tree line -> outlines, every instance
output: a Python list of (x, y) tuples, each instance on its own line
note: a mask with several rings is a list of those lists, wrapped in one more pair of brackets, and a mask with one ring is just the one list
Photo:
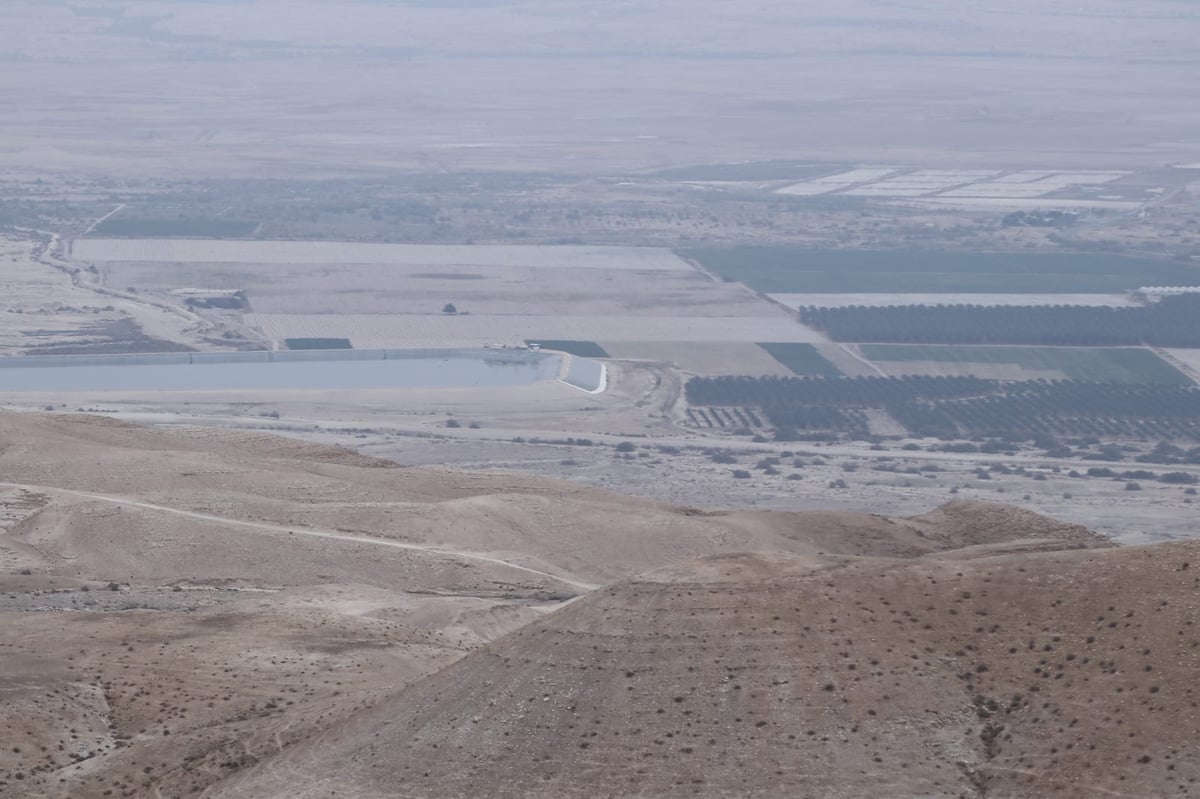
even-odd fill
[(948, 344), (1000, 344), (1116, 346), (1145, 344), (1170, 347), (1200, 347), (1200, 294), (1188, 294), (1163, 298), (1153, 305), (1122, 308), (1102, 306), (1037, 306), (929, 305), (820, 307), (812, 306), (799, 309), (802, 322), (825, 332), (837, 341)]

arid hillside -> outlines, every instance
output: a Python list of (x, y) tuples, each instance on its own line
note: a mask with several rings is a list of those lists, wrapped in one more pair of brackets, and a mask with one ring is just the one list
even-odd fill
[(219, 797), (586, 797), (595, 796), (999, 797), (1194, 796), (1200, 791), (1199, 630), (1194, 626), (1200, 577), (1190, 566), (1200, 553), (1193, 543), (1151, 548), (930, 561), (731, 555), (696, 561), (596, 592), (464, 659), (344, 725), (283, 753), (213, 792)]
[(1096, 543), (1098, 538), (1079, 526), (1055, 523), (1031, 513), (957, 502), (934, 514), (905, 521), (868, 514), (724, 512), (671, 506), (558, 481), (518, 475), (397, 467), (393, 463), (273, 435), (194, 428), (151, 430), (96, 416), (0, 413), (0, 492), (7, 534), (0, 538), (0, 568), (50, 577), (112, 581), (133, 586), (195, 584), (251, 587), (351, 583), (390, 589), (542, 590), (567, 596), (657, 567), (709, 554), (738, 551), (910, 556), (975, 544), (1042, 538)]
[(1171, 796), (1193, 788), (1187, 746), (1197, 737), (1188, 674), (1195, 666), (1193, 546), (1115, 549), (1087, 530), (1006, 506), (959, 502), (907, 520), (862, 513), (753, 513), (676, 507), (539, 478), (412, 468), (274, 436), (193, 429), (154, 431), (95, 417), (0, 412), (0, 721), (8, 732), (0, 752), (0, 797), (344, 796), (593, 795), (603, 787), (621, 795), (745, 794), (878, 795), (1046, 795), (1051, 780), (1084, 780), (1120, 792), (1119, 778), (1153, 780)]

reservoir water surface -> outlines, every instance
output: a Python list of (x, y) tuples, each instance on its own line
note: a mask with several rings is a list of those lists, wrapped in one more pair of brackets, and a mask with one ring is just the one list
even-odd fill
[(556, 379), (561, 369), (561, 356), (553, 353), (481, 349), (477, 350), (366, 350), (188, 353), (78, 356), (32, 356), (0, 359), (0, 393), (41, 391), (348, 389), (505, 387)]

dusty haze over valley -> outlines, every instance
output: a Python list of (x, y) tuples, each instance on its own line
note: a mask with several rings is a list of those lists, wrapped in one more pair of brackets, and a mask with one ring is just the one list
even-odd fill
[(1070, 166), (1118, 158), (1121, 166), (1196, 158), (1196, 108), (1187, 99), (1197, 70), (1196, 9), (1187, 2), (942, 2), (682, 2), (345, 2), (258, 0), (220, 1), (15, 0), (6, 4), (4, 93), (16, 105), (3, 121), (3, 164), (49, 170), (91, 169), (124, 176), (312, 175), (371, 177), (380, 169), (534, 168), (592, 172), (684, 164), (781, 158), (1026, 163), (1057, 159)]
[(1189, 2), (606, 2), (482, 0), (8, 0), (0, 6), (0, 660), (0, 798), (769, 797), (979, 799), (1200, 797), (1200, 606), (1200, 106), (1200, 8)]

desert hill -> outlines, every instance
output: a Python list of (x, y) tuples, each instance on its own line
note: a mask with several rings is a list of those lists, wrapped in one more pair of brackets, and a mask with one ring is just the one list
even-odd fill
[(999, 797), (1194, 796), (1200, 794), (1200, 656), (1198, 544), (1010, 556), (957, 561), (730, 555), (701, 560), (602, 589), (470, 655), (350, 722), (279, 755), (212, 793), (221, 797), (575, 797), (594, 796)]
[[(896, 520), (865, 513), (754, 513), (676, 507), (551, 480), (505, 474), (405, 468), (342, 450), (266, 435), (183, 428), (160, 432), (90, 416), (0, 413), (0, 721), (11, 732), (0, 752), (0, 797), (274, 795), (238, 781), (278, 773), (275, 758), (302, 752), (349, 729), (368, 729), (376, 711), (390, 717), (416, 697), (436, 731), (443, 722), (427, 688), (454, 677), (445, 668), (478, 651), (456, 669), (497, 662), (561, 665), (548, 654), (576, 634), (547, 632), (576, 623), (615, 659), (627, 645), (669, 670), (678, 665), (650, 642), (686, 629), (680, 610), (662, 611), (660, 621), (675, 619), (676, 632), (658, 627), (659, 606), (712, 568), (754, 568), (766, 582), (807, 580), (810, 567), (852, 577), (878, 568), (872, 595), (904, 568), (974, 570), (1001, 551), (1082, 549), (1072, 557), (1107, 557), (1106, 543), (1085, 529), (1003, 506), (956, 502), (920, 517)], [(747, 611), (777, 592), (746, 581), (746, 589), (716, 591), (711, 604), (687, 610), (687, 619)], [(368, 794), (395, 789), (347, 772), (345, 785)], [(666, 789), (664, 762), (647, 760), (648, 790)], [(559, 752), (537, 774), (576, 762)], [(590, 679), (594, 664), (583, 651), (573, 663)], [(711, 648), (723, 639), (711, 631), (690, 633)], [(644, 704), (663, 686), (651, 681), (637, 695)], [(750, 551), (775, 554), (724, 560), (702, 559)], [(414, 753), (397, 752), (395, 762), (418, 768)], [(478, 730), (487, 730), (493, 711), (481, 709)], [(520, 726), (528, 715), (503, 729), (538, 738)], [(414, 796), (435, 786), (413, 779)], [(620, 611), (624, 601), (655, 613)], [(583, 776), (562, 790), (584, 791)], [(479, 763), (500, 755), (484, 747)], [(552, 677), (564, 691), (571, 680)]]
[(505, 474), (405, 468), (350, 452), (271, 435), (203, 429), (150, 430), (100, 417), (0, 413), (0, 496), (9, 535), (0, 537), (0, 569), (135, 584), (202, 584), (296, 586), (347, 582), (389, 588), (550, 591), (566, 595), (675, 562), (729, 550), (910, 556), (975, 544), (1030, 538), (1099, 542), (1089, 531), (1019, 510), (956, 502), (935, 514), (906, 521), (859, 513), (774, 513), (705, 511), (670, 506), (559, 481)]

